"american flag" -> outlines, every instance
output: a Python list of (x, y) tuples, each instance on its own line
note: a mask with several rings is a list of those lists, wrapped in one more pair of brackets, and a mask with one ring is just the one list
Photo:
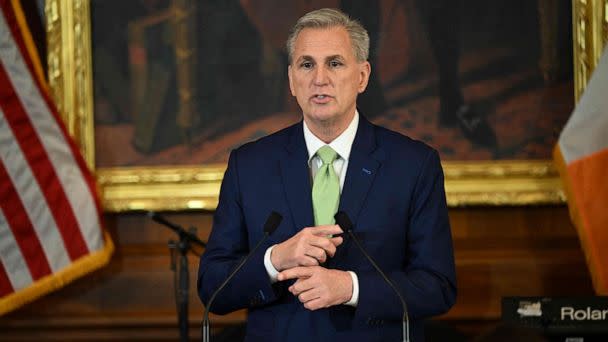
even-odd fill
[(113, 248), (112, 242), (102, 228), (101, 213), (94, 180), (75, 144), (67, 133), (50, 98), (42, 73), (39, 60), (18, 1), (0, 0), (0, 315), (17, 308), (87, 273), (104, 265), (109, 261)]

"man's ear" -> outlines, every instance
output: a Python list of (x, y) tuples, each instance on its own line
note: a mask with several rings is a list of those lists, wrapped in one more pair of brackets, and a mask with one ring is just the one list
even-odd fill
[(292, 74), (293, 70), (291, 65), (289, 65), (288, 68), (288, 76), (290, 91), (292, 95), (292, 96), (296, 96), (295, 92), (294, 91), (293, 81)]
[(359, 94), (360, 93), (364, 92), (368, 84), (370, 75), (371, 73), (371, 67), (370, 62), (366, 61), (364, 62), (359, 64), (360, 70), (359, 69), (360, 78), (358, 90)]

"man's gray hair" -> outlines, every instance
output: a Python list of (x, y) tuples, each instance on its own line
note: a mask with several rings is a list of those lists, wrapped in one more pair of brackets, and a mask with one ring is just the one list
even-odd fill
[(326, 8), (312, 11), (299, 18), (293, 27), (287, 40), (288, 63), (291, 64), (295, 46), (295, 42), (299, 34), (303, 29), (310, 28), (322, 29), (336, 27), (341, 27), (345, 28), (349, 35), (354, 54), (358, 62), (362, 62), (367, 60), (369, 55), (369, 36), (366, 30), (358, 21), (351, 18), (344, 13), (335, 9)]

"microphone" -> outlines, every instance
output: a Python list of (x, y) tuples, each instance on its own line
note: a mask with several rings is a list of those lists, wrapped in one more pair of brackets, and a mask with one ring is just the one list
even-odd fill
[(409, 342), (409, 317), (405, 300), (395, 285), (380, 268), (370, 255), (367, 252), (352, 232), (353, 225), (347, 214), (342, 211), (338, 211), (334, 217), (336, 222), (353, 240), (358, 248), (365, 256), (384, 280), (393, 290), (397, 295), (401, 303), (403, 311), (402, 324), (402, 332), (403, 342)]
[(256, 245), (249, 253), (235, 268), (221, 285), (215, 290), (205, 307), (203, 323), (203, 331), (202, 333), (204, 342), (209, 342), (210, 340), (209, 334), (210, 330), (209, 314), (211, 306), (216, 297), (219, 293), (229, 282), (267, 238), (274, 232), (281, 222), (283, 217), (277, 212), (273, 211), (268, 217), (264, 225), (264, 235)]
[(184, 238), (197, 244), (201, 247), (205, 248), (206, 244), (199, 239), (196, 235), (184, 230), (181, 226), (171, 222), (159, 214), (153, 211), (148, 211), (147, 216), (152, 219), (152, 220), (169, 228), (176, 232), (179, 236)]

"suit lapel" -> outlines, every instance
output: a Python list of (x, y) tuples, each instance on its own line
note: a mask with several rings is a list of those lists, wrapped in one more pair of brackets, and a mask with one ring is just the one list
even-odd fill
[(302, 121), (298, 124), (293, 126), (286, 149), (287, 149), (287, 158), (281, 159), (281, 175), (288, 203), (295, 225), (293, 228), (295, 233), (305, 227), (314, 226), (313, 210), (312, 205), (310, 176), (308, 164), (308, 153), (304, 139)]
[[(355, 225), (360, 211), (384, 158), (383, 150), (376, 147), (376, 138), (372, 124), (360, 115), (359, 127), (352, 147), (345, 181), (340, 200), (339, 210), (345, 211)], [(295, 224), (294, 233), (305, 227), (314, 226), (314, 220), (312, 202), (312, 188), (308, 164), (308, 153), (304, 139), (302, 122), (294, 126), (290, 133), (288, 144), (286, 145), (287, 157), (281, 159), (281, 175), (289, 207)]]
[(356, 136), (352, 147), (345, 181), (341, 196), (339, 210), (346, 212), (349, 217), (355, 226), (360, 211), (374, 180), (384, 158), (384, 152), (376, 147), (376, 140), (373, 125), (362, 116), (360, 116), (360, 121)]

